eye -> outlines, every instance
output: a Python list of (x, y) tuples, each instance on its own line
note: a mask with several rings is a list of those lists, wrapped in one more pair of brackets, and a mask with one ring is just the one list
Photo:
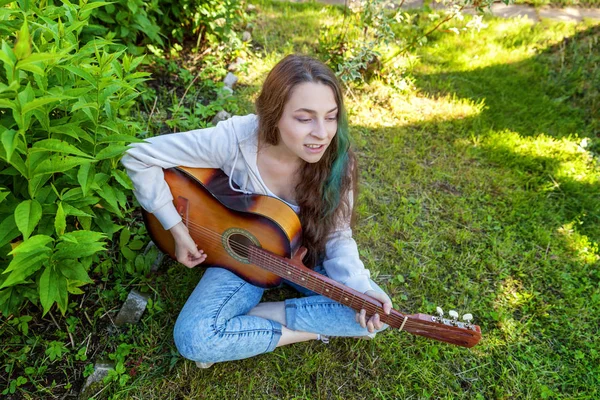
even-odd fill
[(337, 116), (329, 116), (331, 117), (327, 117), (326, 120), (329, 121), (337, 121)]
[(311, 122), (311, 119), (303, 118), (296, 118), (299, 122), (303, 123), (307, 123)]

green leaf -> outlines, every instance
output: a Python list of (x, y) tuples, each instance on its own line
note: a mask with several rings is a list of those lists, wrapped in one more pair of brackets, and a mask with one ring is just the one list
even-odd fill
[[(59, 296), (58, 294), (59, 288), (59, 284), (58, 280), (59, 276), (53, 271), (53, 266), (47, 266), (40, 277), (39, 286), (40, 301), (42, 305), (44, 310), (43, 314), (45, 315), (51, 308), (55, 301), (59, 300)], [(59, 277), (63, 279), (65, 278)]]
[(111, 145), (106, 148), (102, 149), (101, 151), (97, 153), (95, 158), (98, 160), (108, 159), (113, 157), (120, 156), (126, 151), (130, 148), (130, 146), (116, 145)]
[(119, 246), (122, 247), (126, 246), (129, 242), (131, 235), (129, 228), (126, 227), (122, 229), (119, 236)]
[(97, 81), (90, 73), (79, 67), (73, 66), (63, 66), (61, 67), (65, 69), (82, 78), (95, 88), (97, 87)]
[[(2, 51), (0, 51), (0, 60), (3, 61), (11, 70), (15, 65), (17, 61), (17, 60), (10, 46), (3, 39), (2, 46)], [(10, 76), (11, 74), (7, 72), (7, 76)]]
[(24, 59), (30, 56), (31, 52), (31, 44), (29, 32), (27, 23), (27, 19), (24, 19), (23, 23), (20, 30), (17, 34), (17, 40), (14, 47), (14, 52), (18, 60)]
[(16, 102), (12, 100), (2, 99), (0, 99), (0, 108), (9, 108), (15, 111), (18, 109), (18, 106)]
[(30, 197), (35, 198), (37, 193), (43, 186), (48, 180), (52, 175), (50, 174), (42, 174), (34, 176), (30, 179), (28, 185), (28, 189), (30, 196)]
[(51, 251), (52, 250), (45, 245), (49, 243), (54, 241), (50, 236), (44, 235), (35, 235), (24, 241), (10, 252), (9, 255), (14, 255), (22, 253), (35, 252)]
[(19, 236), (20, 233), (15, 222), (14, 214), (9, 214), (0, 224), (0, 248), (4, 246), (8, 243), (14, 239)]
[(41, 97), (28, 102), (24, 106), (23, 104), (21, 112), (23, 115), (33, 110), (41, 107), (49, 103), (71, 98), (66, 96), (47, 96)]
[(49, 259), (51, 253), (42, 251), (40, 252), (32, 252), (17, 254), (3, 273), (4, 274), (11, 272), (10, 274), (0, 287), (0, 289), (22, 283), (30, 276), (41, 268), (45, 261)]
[(130, 179), (126, 173), (124, 171), (120, 170), (113, 170), (111, 173), (116, 180), (126, 189), (133, 190), (134, 188), (132, 183)]
[(7, 160), (11, 160), (12, 154), (17, 146), (19, 137), (16, 130), (8, 129), (2, 133), (1, 140), (7, 155)]
[(94, 215), (86, 212), (67, 203), (63, 202), (63, 207), (66, 215), (70, 215), (78, 217), (89, 217), (93, 219)]
[(0, 313), (5, 316), (15, 314), (17, 310), (22, 303), (26, 299), (21, 293), (20, 288), (10, 287), (0, 291)]
[(48, 173), (52, 173), (63, 172), (69, 170), (73, 168), (81, 165), (85, 163), (96, 162), (95, 160), (91, 160), (86, 158), (69, 156), (58, 155), (54, 155), (42, 162), (34, 169), (33, 174), (35, 175)]
[(136, 253), (132, 251), (132, 250), (125, 246), (121, 248), (121, 252), (126, 259), (130, 261), (131, 261), (135, 260), (136, 256)]
[(105, 244), (100, 241), (105, 239), (105, 237), (102, 233), (90, 231), (75, 231), (67, 233), (60, 237), (61, 241), (56, 247), (58, 251), (54, 253), (56, 258), (64, 258), (73, 259), (90, 256), (100, 251), (106, 250), (104, 249)]
[(91, 186), (94, 181), (95, 169), (93, 168), (91, 163), (86, 163), (81, 166), (79, 170), (77, 175), (77, 179), (81, 187), (82, 192), (84, 196), (86, 196)]
[(87, 12), (92, 10), (93, 9), (105, 6), (106, 5), (113, 4), (110, 2), (105, 2), (99, 1), (97, 2), (91, 2), (84, 5), (80, 10), (81, 13)]
[(42, 213), (42, 208), (37, 200), (25, 200), (16, 207), (14, 214), (16, 223), (25, 240), (26, 240), (33, 231), (41, 219)]
[(0, 190), (0, 203), (2, 203), (10, 193), (9, 191), (4, 191), (1, 187)]
[(118, 202), (113, 188), (109, 185), (105, 185), (96, 190), (96, 193), (103, 199), (107, 202), (111, 209), (111, 211), (115, 212), (119, 217), (123, 217), (122, 216), (121, 212), (118, 206)]
[(16, 66), (17, 70), (23, 66), (33, 63), (49, 61), (53, 61), (62, 57), (62, 54), (52, 53), (34, 53), (28, 57), (19, 61)]
[(40, 67), (34, 64), (27, 64), (20, 67), (20, 69), (24, 71), (28, 71), (41, 76), (45, 76), (45, 74), (44, 70)]
[(82, 282), (93, 283), (93, 281), (89, 276), (87, 272), (81, 263), (73, 260), (68, 260), (70, 261), (66, 261), (60, 265), (60, 273), (68, 279)]
[(81, 127), (79, 123), (69, 123), (50, 127), (50, 132), (57, 133), (69, 136), (79, 141), (84, 140), (90, 143), (93, 143), (93, 140), (87, 132), (83, 129)]
[(36, 142), (30, 150), (30, 152), (43, 151), (47, 151), (64, 153), (77, 155), (85, 157), (92, 157), (76, 147), (64, 141), (56, 139), (44, 139)]
[(29, 173), (28, 169), (20, 155), (16, 153), (14, 153), (12, 159), (11, 157), (10, 163), (23, 177), (28, 178), (29, 178)]
[(57, 234), (59, 236), (64, 234), (66, 227), (66, 217), (62, 204), (62, 202), (59, 202), (54, 224), (55, 230)]
[(112, 143), (117, 142), (138, 143), (142, 143), (146, 142), (145, 140), (137, 138), (137, 137), (130, 135), (120, 134), (116, 134), (114, 135), (110, 135), (105, 137), (98, 140), (98, 143)]
[(131, 241), (129, 245), (129, 248), (133, 250), (140, 250), (143, 246), (144, 244), (142, 240), (137, 239), (132, 241)]

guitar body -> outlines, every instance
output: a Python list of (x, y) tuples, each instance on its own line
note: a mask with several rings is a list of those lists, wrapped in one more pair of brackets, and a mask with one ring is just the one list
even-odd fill
[[(248, 245), (253, 245), (285, 258), (290, 258), (296, 254), (301, 242), (301, 227), (299, 218), (293, 210), (283, 202), (271, 197), (259, 195), (247, 195), (230, 190), (228, 176), (218, 169), (210, 169), (178, 167), (164, 170), (165, 179), (171, 190), (176, 208), (190, 232), (191, 237), (206, 254), (207, 258), (203, 265), (224, 267), (249, 282), (259, 287), (268, 288), (280, 285), (282, 278), (249, 262), (246, 250)], [(144, 221), (152, 239), (159, 249), (175, 259), (175, 244), (171, 233), (163, 228), (159, 221), (153, 214), (143, 211)]]

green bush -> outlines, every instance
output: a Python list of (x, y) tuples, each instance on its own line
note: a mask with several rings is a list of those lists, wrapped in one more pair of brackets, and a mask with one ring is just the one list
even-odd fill
[(135, 0), (116, 0), (94, 11), (91, 19), (93, 24), (86, 28), (86, 31), (98, 35), (114, 37), (121, 40), (129, 46), (149, 44), (164, 47), (171, 41), (182, 43), (185, 40), (193, 40), (198, 48), (221, 48), (225, 46), (230, 50), (240, 49), (243, 44), (233, 28), (242, 24), (245, 19), (241, 1), (235, 0), (178, 0), (174, 1), (156, 0), (149, 1)]
[(44, 2), (36, 3), (22, 0), (3, 8), (0, 18), (6, 20), (0, 52), (0, 140), (0, 284), (0, 311), (5, 315), (16, 313), (26, 300), (41, 304), (45, 313), (56, 303), (63, 314), (68, 310), (68, 293), (81, 294), (79, 287), (91, 281), (88, 275), (89, 267), (101, 257), (108, 239), (122, 227), (112, 220), (127, 211), (131, 184), (126, 175), (119, 167), (118, 160), (127, 147), (125, 143), (139, 141), (133, 134), (142, 130), (138, 123), (127, 119), (138, 93), (137, 88), (149, 74), (135, 71), (144, 58), (128, 56), (123, 47), (114, 52), (115, 45), (109, 40), (95, 39), (80, 47), (81, 32), (89, 23), (90, 14), (105, 2), (72, 4), (65, 0), (61, 7)]

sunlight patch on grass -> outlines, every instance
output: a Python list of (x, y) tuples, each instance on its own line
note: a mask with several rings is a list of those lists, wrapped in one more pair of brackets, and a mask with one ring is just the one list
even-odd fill
[[(584, 30), (584, 26), (546, 21), (533, 25), (524, 20), (518, 19), (494, 19), (486, 18), (487, 27), (479, 32), (467, 32), (460, 35), (443, 35), (434, 34), (435, 42), (429, 49), (428, 54), (423, 56), (425, 63), (436, 63), (447, 72), (454, 71), (470, 71), (491, 66), (511, 64), (523, 61), (534, 56), (546, 48), (555, 44), (579, 30)], [(470, 19), (466, 18), (461, 27)]]
[[(506, 159), (511, 165), (518, 166), (525, 172), (547, 172), (553, 179), (562, 180), (566, 179), (582, 183), (593, 184), (597, 181), (598, 175), (594, 172), (591, 155), (580, 147), (580, 140), (574, 137), (564, 138), (554, 138), (541, 133), (534, 137), (524, 137), (515, 132), (505, 131), (492, 133), (482, 140), (482, 147), (505, 154)], [(557, 188), (561, 185), (555, 182)]]
[(586, 264), (591, 265), (600, 261), (600, 253), (598, 248), (598, 244), (592, 241), (586, 236), (578, 233), (574, 227), (574, 221), (561, 226), (557, 229), (557, 233), (566, 241), (567, 245), (576, 255), (578, 260)]
[(476, 103), (469, 99), (459, 98), (453, 95), (442, 96), (435, 98), (421, 95), (413, 90), (401, 92), (379, 81), (375, 81), (364, 87), (360, 94), (352, 93), (347, 98), (351, 117), (350, 121), (352, 125), (358, 125), (368, 127), (386, 127), (401, 126), (429, 121), (458, 120), (478, 116), (484, 108), (483, 101)]

